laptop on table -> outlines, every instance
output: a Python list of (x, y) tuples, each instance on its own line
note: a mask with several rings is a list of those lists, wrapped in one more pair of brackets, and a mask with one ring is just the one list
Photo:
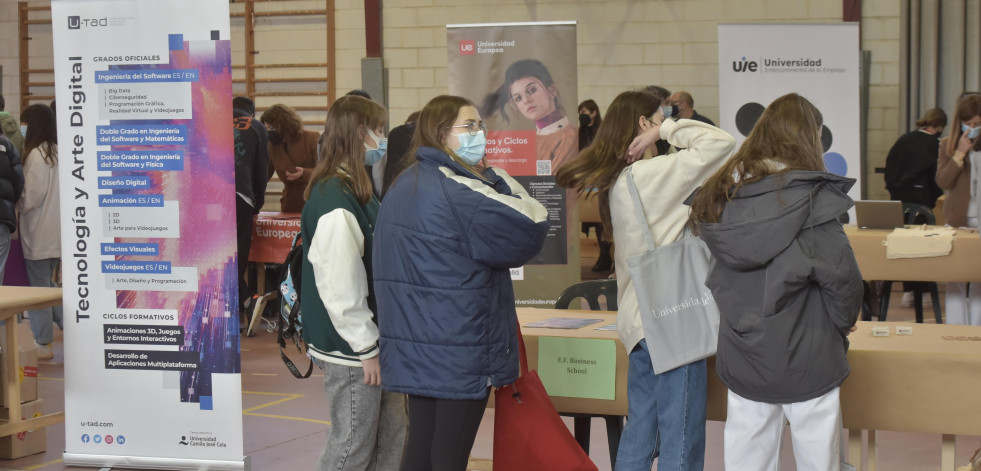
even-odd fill
[(873, 200), (861, 200), (855, 202), (856, 218), (857, 227), (864, 229), (892, 229), (904, 226), (905, 218), (901, 201)]

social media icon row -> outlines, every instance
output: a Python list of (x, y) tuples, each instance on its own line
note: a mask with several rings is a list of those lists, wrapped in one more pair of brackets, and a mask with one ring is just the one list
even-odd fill
[(126, 440), (123, 435), (118, 435), (114, 437), (113, 435), (107, 435), (103, 436), (98, 434), (91, 436), (87, 434), (82, 434), (81, 439), (82, 443), (89, 443), (90, 441), (100, 445), (103, 441), (107, 444), (113, 444), (114, 442), (120, 445), (125, 444)]

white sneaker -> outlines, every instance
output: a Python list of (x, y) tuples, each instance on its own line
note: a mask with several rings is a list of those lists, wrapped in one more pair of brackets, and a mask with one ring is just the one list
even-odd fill
[(914, 300), (914, 294), (911, 290), (907, 292), (904, 292), (902, 297), (901, 304), (902, 308), (912, 308)]
[(36, 341), (35, 343), (37, 350), (37, 355), (39, 360), (53, 359), (54, 355), (53, 348), (51, 344), (44, 345), (38, 344)]

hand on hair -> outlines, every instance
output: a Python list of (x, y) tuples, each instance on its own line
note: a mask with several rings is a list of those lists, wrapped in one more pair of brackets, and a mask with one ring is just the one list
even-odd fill
[(655, 125), (650, 128), (639, 135), (631, 142), (627, 154), (623, 158), (629, 163), (633, 163), (642, 158), (645, 151), (647, 149), (656, 141), (660, 139), (660, 125)]
[(301, 178), (304, 172), (304, 167), (296, 167), (295, 172), (288, 172), (290, 171), (285, 172), (288, 181), (293, 181), (297, 180)]

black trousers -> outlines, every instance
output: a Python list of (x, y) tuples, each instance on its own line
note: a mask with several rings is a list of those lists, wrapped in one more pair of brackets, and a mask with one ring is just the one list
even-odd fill
[(248, 288), (245, 276), (252, 237), (254, 209), (240, 197), (236, 197), (236, 218), (238, 261), (238, 284), (239, 288), (238, 305), (239, 312), (243, 309), (244, 302), (251, 297), (252, 294)]
[(408, 439), (400, 471), (464, 471), (482, 418), (488, 401), (488, 397), (475, 400), (450, 400), (408, 395), (409, 419)]

